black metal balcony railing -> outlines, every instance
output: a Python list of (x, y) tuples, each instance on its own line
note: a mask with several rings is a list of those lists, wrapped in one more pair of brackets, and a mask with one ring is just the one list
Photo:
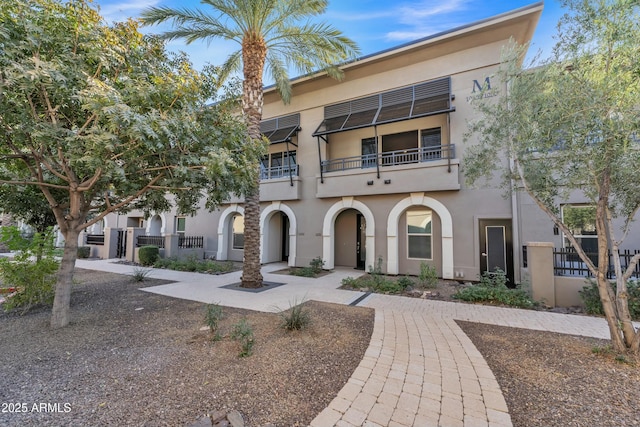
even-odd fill
[(96, 245), (103, 246), (104, 244), (105, 238), (104, 234), (90, 234), (86, 236), (86, 244), (89, 245)]
[(204, 236), (188, 236), (180, 235), (178, 239), (178, 247), (182, 249), (189, 248), (204, 248)]
[(136, 246), (139, 247), (151, 245), (156, 246), (159, 248), (165, 248), (165, 240), (164, 236), (144, 236), (138, 236), (137, 239)]
[(299, 172), (299, 165), (290, 165), (292, 166), (287, 165), (267, 168), (261, 168), (260, 175), (260, 180), (264, 180), (280, 178), (285, 178), (291, 176), (298, 176)]
[(354, 169), (375, 168), (377, 165), (382, 166), (391, 166), (433, 161), (443, 159), (455, 159), (455, 144), (432, 147), (425, 147), (403, 150), (398, 150), (360, 156), (356, 156), (322, 161), (322, 170), (324, 173)]

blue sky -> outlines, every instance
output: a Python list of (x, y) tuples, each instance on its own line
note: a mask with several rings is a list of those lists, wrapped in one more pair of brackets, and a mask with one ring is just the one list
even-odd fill
[[(524, 6), (535, 3), (534, 0), (501, 1), (489, 0), (401, 0), (390, 4), (389, 0), (330, 0), (327, 13), (321, 18), (340, 30), (346, 35), (358, 43), (362, 55), (367, 55), (412, 41), (429, 35), (448, 30)], [(109, 21), (119, 21), (131, 17), (138, 17), (143, 9), (153, 6), (200, 8), (205, 11), (211, 7), (200, 4), (200, 0), (94, 0), (94, 4), (99, 5), (102, 15)], [(182, 41), (172, 41), (168, 46), (169, 50), (186, 52), (198, 69), (205, 63), (220, 64), (232, 52), (238, 49), (237, 45), (228, 42), (194, 43), (187, 45)], [(530, 55), (540, 50), (543, 58), (550, 54), (556, 32), (556, 25), (563, 12), (558, 1), (550, 0), (545, 2), (543, 12), (534, 36)], [(143, 32), (158, 33), (167, 27), (144, 27)]]

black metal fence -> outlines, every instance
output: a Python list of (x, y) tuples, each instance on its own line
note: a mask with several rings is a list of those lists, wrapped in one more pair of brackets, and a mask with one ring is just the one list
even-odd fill
[(184, 236), (180, 235), (178, 241), (178, 247), (182, 249), (187, 248), (204, 248), (204, 236)]
[[(554, 275), (559, 276), (574, 276), (593, 277), (587, 265), (583, 262), (574, 248), (569, 247), (567, 248), (557, 248), (553, 250), (554, 264)], [(633, 256), (640, 253), (640, 250), (624, 250), (619, 252), (620, 260), (623, 272), (625, 271)], [(613, 258), (611, 252), (608, 252), (608, 265), (607, 278), (611, 279), (615, 278), (615, 273), (613, 263)], [(587, 252), (586, 255), (597, 267), (598, 263), (598, 253)], [(640, 264), (636, 264), (631, 277), (640, 279)]]
[(151, 245), (156, 246), (159, 248), (165, 248), (165, 240), (164, 236), (149, 236), (143, 235), (145, 236), (138, 236), (137, 239), (136, 246), (139, 247)]
[(104, 234), (89, 234), (87, 235), (86, 236), (86, 244), (89, 245), (96, 245), (103, 246), (104, 244), (105, 238)]

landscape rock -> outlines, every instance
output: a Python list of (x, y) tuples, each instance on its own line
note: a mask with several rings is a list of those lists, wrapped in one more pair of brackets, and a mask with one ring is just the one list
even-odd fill
[(244, 427), (244, 420), (242, 416), (239, 412), (235, 410), (231, 410), (227, 415), (227, 419), (231, 424), (232, 427)]

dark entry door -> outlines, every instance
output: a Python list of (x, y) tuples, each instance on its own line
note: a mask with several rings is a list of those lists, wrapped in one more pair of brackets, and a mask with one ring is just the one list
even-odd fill
[(508, 279), (508, 286), (515, 286), (514, 279), (513, 254), (512, 232), (510, 220), (495, 219), (483, 219), (479, 221), (480, 237), (480, 263), (481, 273), (487, 272), (494, 273), (498, 268), (505, 272)]
[(365, 269), (366, 259), (366, 223), (365, 219), (362, 214), (357, 214), (356, 221), (357, 226), (356, 227), (356, 268), (363, 270)]
[(289, 220), (287, 215), (281, 212), (281, 220), (282, 236), (281, 249), (282, 247), (281, 260), (284, 261), (288, 261), (289, 253), (289, 226), (290, 228)]

